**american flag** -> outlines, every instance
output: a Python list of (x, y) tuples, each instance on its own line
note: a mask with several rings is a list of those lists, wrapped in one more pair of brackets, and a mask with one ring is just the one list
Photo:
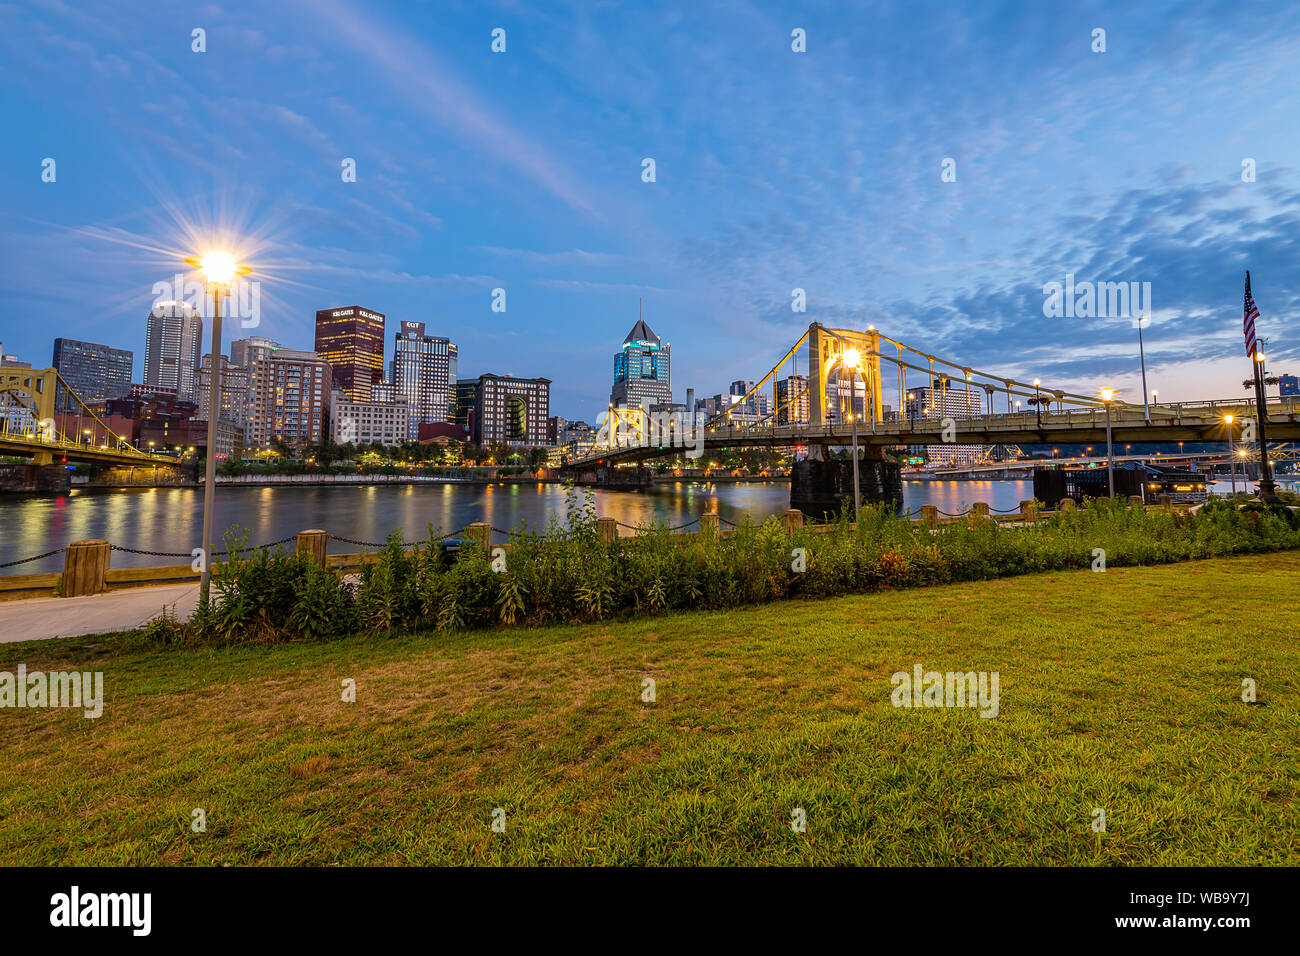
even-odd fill
[(1251, 294), (1250, 277), (1249, 271), (1247, 271), (1245, 281), (1243, 325), (1246, 353), (1248, 357), (1253, 358), (1258, 348), (1255, 333), (1255, 320), (1260, 316)]

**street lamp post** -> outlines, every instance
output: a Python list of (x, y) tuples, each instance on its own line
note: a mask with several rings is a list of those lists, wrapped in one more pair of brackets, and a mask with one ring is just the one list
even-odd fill
[(1150, 419), (1150, 408), (1147, 397), (1147, 383), (1142, 332), (1143, 322), (1143, 317), (1139, 316), (1137, 320), (1139, 335), (1140, 358), (1142, 379), (1144, 400), (1144, 420), (1149, 423)]
[(1101, 394), (1106, 410), (1107, 456), (1108, 488), (1110, 498), (1114, 498), (1114, 480), (1113, 457), (1112, 429), (1111, 403), (1115, 394), (1111, 388), (1104, 388)]
[(854, 400), (856, 396), (856, 383), (855, 379), (857, 371), (861, 365), (861, 354), (856, 348), (848, 348), (844, 354), (844, 366), (850, 370), (850, 419), (852, 426), (853, 482), (854, 492), (854, 517), (857, 521), (860, 510), (859, 458), (858, 441), (857, 418), (854, 407)]
[(221, 353), (222, 329), (220, 304), (222, 295), (229, 292), (229, 284), (235, 276), (244, 276), (252, 273), (252, 268), (237, 264), (229, 253), (211, 252), (202, 257), (185, 257), (185, 263), (203, 272), (213, 296), (213, 317), (209, 393), (209, 399), (201, 553), (200, 604), (206, 607), (209, 601), (210, 589), (212, 542), (212, 524), (214, 513), (216, 424), (220, 405), (220, 376), (217, 358)]
[(1036, 377), (1033, 382), (1035, 389), (1035, 404), (1037, 416), (1037, 427), (1040, 432), (1042, 428), (1041, 413), (1040, 379)]
[(1228, 434), (1231, 492), (1234, 497), (1236, 493), (1235, 483), (1236, 465), (1232, 429), (1232, 424), (1234, 420), (1234, 416), (1229, 413), (1224, 416), (1224, 420), (1228, 428)]
[[(1257, 410), (1257, 436), (1260, 461), (1260, 478), (1258, 486), (1259, 499), (1269, 504), (1281, 503), (1276, 494), (1276, 486), (1271, 473), (1266, 444), (1266, 426), (1268, 415), (1266, 403), (1264, 356), (1263, 350), (1257, 349), (1254, 356), (1254, 381)], [(1243, 461), (1243, 474), (1246, 467)]]

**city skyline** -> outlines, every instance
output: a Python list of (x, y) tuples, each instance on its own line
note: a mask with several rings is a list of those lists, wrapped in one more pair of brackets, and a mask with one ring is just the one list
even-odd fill
[[(1051, 282), (1150, 282), (1147, 377), (1166, 399), (1236, 394), (1241, 377), (1240, 273), (1252, 268), (1273, 370), (1293, 373), (1300, 281), (1290, 266), (1300, 219), (1300, 177), (1287, 165), (1300, 137), (1271, 88), (1294, 82), (1300, 29), (1280, 12), (1180, 6), (1180, 31), (1166, 31), (1167, 12), (1100, 3), (1086, 14), (1052, 17), (1009, 4), (983, 13), (887, 8), (846, 21), (816, 10), (585, 13), (581, 9), (448, 11), (438, 24), (399, 28), (399, 7), (324, 0), (307, 19), (292, 4), (260, 4), (257, 29), (213, 6), (184, 6), (174, 22), (97, 6), (14, 11), (4, 38), (6, 101), (18, 143), (3, 159), (5, 207), (0, 236), (13, 269), (4, 282), (9, 313), (59, 317), (56, 324), (8, 323), (6, 349), (40, 365), (55, 335), (144, 352), (126, 328), (205, 239), (231, 237), (263, 283), (259, 326), (228, 325), (226, 339), (258, 333), (306, 349), (315, 310), (359, 301), (460, 342), (466, 376), (485, 372), (554, 378), (556, 412), (592, 421), (606, 404), (608, 347), (630, 324), (639, 298), (646, 321), (678, 346), (677, 381), (702, 393), (767, 371), (761, 364), (814, 320), (833, 326), (872, 323), (901, 339), (932, 337), (979, 366), (1089, 392), (1107, 383), (1131, 398), (1141, 393), (1135, 331), (1126, 319), (1046, 316), (1044, 288)], [(508, 34), (505, 53), (491, 52), (492, 29)], [(206, 52), (192, 52), (191, 29), (204, 29)], [(57, 180), (42, 182), (43, 159), (57, 161)], [(804, 290), (806, 312), (791, 311), (794, 289)], [(805, 53), (792, 50), (792, 30), (805, 31)], [(505, 312), (493, 312), (494, 289), (506, 292)]]

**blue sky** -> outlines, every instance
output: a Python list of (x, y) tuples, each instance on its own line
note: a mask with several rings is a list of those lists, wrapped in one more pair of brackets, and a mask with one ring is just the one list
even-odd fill
[[(1300, 175), (1295, 95), (1300, 86), (1300, 17), (1274, 4), (987, 3), (787, 4), (261, 2), (222, 4), (30, 0), (0, 6), (0, 103), (6, 136), (0, 159), (0, 240), (7, 266), (0, 281), (0, 342), (22, 359), (46, 365), (58, 334), (134, 349), (139, 370), (153, 286), (176, 273), (175, 258), (214, 235), (231, 236), (263, 281), (260, 334), (310, 349), (315, 309), (357, 303), (389, 315), (389, 343), (400, 319), (419, 320), (460, 344), (462, 377), (488, 371), (553, 379), (552, 413), (593, 420), (608, 400), (613, 354), (636, 319), (639, 297), (648, 323), (673, 345), (675, 398), (724, 391), (731, 379), (760, 377), (813, 319), (837, 327), (875, 325), (891, 336), (976, 366), (1083, 392), (1111, 385), (1140, 400), (1135, 330), (1129, 319), (1045, 318), (1043, 284), (1065, 279), (1151, 282), (1154, 314), (1146, 333), (1149, 382), (1166, 400), (1240, 396), (1248, 368), (1240, 338), (1242, 272), (1250, 267), (1272, 371), (1300, 372)], [(492, 288), (506, 289), (506, 313), (491, 312)], [(491, 30), (506, 29), (506, 53), (491, 52)], [(791, 312), (793, 288), (806, 289), (807, 312)], [(207, 53), (191, 52), (192, 29), (205, 29)], [(57, 181), (41, 182), (43, 158), (57, 160)], [(356, 159), (357, 182), (341, 181), (342, 159)], [(792, 52), (792, 29), (806, 30), (807, 53)], [(940, 181), (943, 159), (955, 159), (957, 182)], [(642, 182), (643, 158), (655, 159), (657, 182)], [(1106, 30), (1106, 53), (1092, 52), (1094, 28)], [(1255, 160), (1256, 182), (1241, 181), (1244, 158)]]

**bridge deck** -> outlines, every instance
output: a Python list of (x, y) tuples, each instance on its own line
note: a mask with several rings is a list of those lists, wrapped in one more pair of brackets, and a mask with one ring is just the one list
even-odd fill
[[(865, 446), (964, 444), (1090, 444), (1104, 447), (1107, 434), (1105, 410), (1087, 408), (1048, 413), (1023, 412), (985, 415), (972, 418), (921, 418), (858, 424), (857, 441)], [(1117, 406), (1112, 409), (1111, 434), (1113, 444), (1148, 442), (1224, 442), (1230, 431), (1223, 416), (1234, 415), (1233, 437), (1241, 441), (1240, 424), (1255, 415), (1253, 402), (1228, 400), (1152, 407), (1148, 422), (1140, 406)], [(705, 427), (703, 448), (792, 446), (804, 444), (849, 445), (854, 431), (849, 422), (821, 425), (732, 425), (724, 427)], [(664, 440), (594, 449), (586, 458), (572, 462), (570, 468), (601, 462), (631, 461), (675, 455), (688, 446), (679, 435), (665, 436)], [(1267, 403), (1267, 436), (1270, 441), (1300, 440), (1300, 399), (1289, 398)], [(955, 427), (955, 436), (944, 428), (950, 421)]]

